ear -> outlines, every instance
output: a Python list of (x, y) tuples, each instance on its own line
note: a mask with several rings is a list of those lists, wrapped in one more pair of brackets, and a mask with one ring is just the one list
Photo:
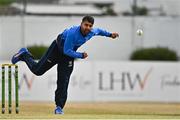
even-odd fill
[(81, 22), (81, 26), (83, 23), (84, 22)]

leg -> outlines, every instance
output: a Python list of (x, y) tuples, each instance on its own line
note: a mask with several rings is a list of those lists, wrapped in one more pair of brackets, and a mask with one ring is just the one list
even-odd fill
[(37, 75), (41, 75), (45, 73), (48, 70), (57, 63), (58, 58), (60, 55), (60, 51), (59, 53), (58, 48), (56, 42), (54, 41), (51, 45), (47, 51), (39, 61), (37, 63), (29, 54), (25, 54), (22, 56), (22, 60), (25, 61), (29, 68), (33, 73)]
[(67, 98), (67, 91), (69, 82), (70, 76), (73, 70), (74, 63), (74, 59), (66, 56), (66, 58), (65, 56), (59, 64), (58, 65), (58, 69), (57, 67), (58, 73), (57, 88), (55, 92), (55, 99), (56, 105), (61, 107), (63, 109), (64, 106), (66, 102)]

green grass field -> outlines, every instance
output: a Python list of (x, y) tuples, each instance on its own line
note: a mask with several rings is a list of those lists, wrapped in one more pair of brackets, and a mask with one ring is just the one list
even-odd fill
[(11, 116), (7, 112), (4, 114), (0, 114), (0, 119), (60, 119), (111, 119), (161, 119), (180, 119), (180, 104), (154, 103), (138, 103), (118, 102), (112, 103), (106, 102), (96, 103), (67, 103), (64, 110), (65, 114), (63, 115), (54, 115), (54, 103), (40, 102), (21, 102), (20, 105), (20, 113), (17, 115), (14, 110)]

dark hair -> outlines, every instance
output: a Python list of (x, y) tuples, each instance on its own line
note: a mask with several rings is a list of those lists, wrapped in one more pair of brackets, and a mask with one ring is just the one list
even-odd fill
[(94, 24), (94, 18), (91, 16), (87, 16), (89, 15), (85, 16), (84, 16), (82, 20), (82, 22), (88, 21), (89, 22), (93, 24)]

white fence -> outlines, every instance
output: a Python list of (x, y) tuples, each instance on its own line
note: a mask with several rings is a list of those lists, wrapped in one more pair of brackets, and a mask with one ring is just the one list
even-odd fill
[[(82, 62), (80, 61), (76, 61), (74, 71), (71, 77), (68, 93), (68, 100), (71, 101), (130, 101), (161, 102), (180, 102), (180, 62), (124, 62), (113, 61), (109, 62), (105, 61), (86, 61)], [(20, 100), (46, 101), (54, 101), (54, 94), (56, 87), (56, 67), (50, 70), (42, 76), (39, 77), (32, 74), (24, 63), (19, 63), (19, 82)], [(4, 61), (0, 63), (5, 63)]]
[[(134, 17), (134, 23), (132, 17), (123, 17), (119, 16), (117, 17), (95, 17), (95, 23), (94, 27), (99, 27), (107, 30), (111, 32), (116, 32), (120, 33), (120, 38), (113, 40), (109, 38), (103, 37), (95, 37), (84, 45), (78, 50), (82, 51), (86, 51), (89, 55), (88, 60), (128, 60), (133, 50), (137, 48), (146, 47), (155, 47), (159, 46), (163, 47), (167, 47), (176, 51), (180, 57), (180, 46), (179, 48), (180, 42), (180, 17)], [(39, 45), (42, 44), (49, 46), (53, 40), (57, 37), (57, 35), (65, 29), (73, 25), (79, 25), (81, 21), (82, 17), (47, 17), (29, 16), (25, 16), (23, 19), (19, 16), (14, 17), (8, 16), (5, 17), (1, 16), (0, 19), (0, 60), (5, 60), (10, 59), (14, 52), (19, 50), (20, 46), (21, 47), (37, 44)], [(136, 35), (136, 30), (139, 28), (143, 29), (144, 34), (141, 38)]]

